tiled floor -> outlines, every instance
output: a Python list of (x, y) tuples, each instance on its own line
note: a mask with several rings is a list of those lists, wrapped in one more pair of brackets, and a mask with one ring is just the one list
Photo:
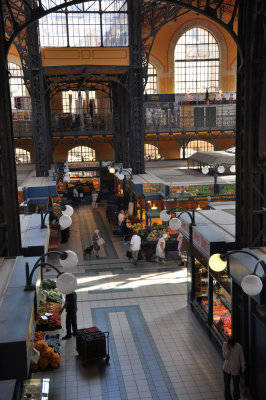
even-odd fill
[[(51, 393), (49, 400), (86, 400), (90, 399), (103, 400), (177, 400), (223, 400), (222, 359), (191, 312), (186, 299), (186, 269), (178, 266), (172, 255), (165, 265), (140, 261), (136, 267), (124, 257), (127, 249), (121, 237), (112, 236), (111, 228), (105, 218), (104, 209), (93, 210), (88, 206), (82, 206), (74, 212), (69, 242), (60, 248), (64, 249), (68, 248), (77, 252), (79, 256), (79, 265), (72, 271), (78, 277), (78, 328), (98, 326), (102, 331), (110, 331), (110, 365), (106, 365), (103, 359), (85, 368), (75, 349), (75, 337), (62, 342), (61, 364), (59, 369), (47, 372), (33, 374), (33, 377), (49, 377), (51, 381)], [(82, 249), (90, 243), (91, 233), (97, 226), (106, 242), (98, 260), (93, 256), (84, 261)], [(63, 328), (66, 326), (63, 313)], [(57, 259), (51, 261), (57, 266)], [(64, 335), (65, 331), (61, 329), (60, 334)]]

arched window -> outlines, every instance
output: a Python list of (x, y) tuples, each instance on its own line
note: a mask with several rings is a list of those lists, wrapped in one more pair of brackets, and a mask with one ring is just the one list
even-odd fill
[[(86, 1), (82, 3), (63, 8), (40, 19), (39, 24), (40, 38), (41, 46), (56, 47), (89, 47), (124, 46), (128, 46), (128, 24), (127, 1), (123, 0), (97, 0), (95, 1)], [(42, 0), (42, 7), (48, 8), (54, 5), (51, 0)]]
[(8, 68), (10, 75), (9, 83), (10, 89), (11, 101), (11, 105), (12, 109), (23, 110), (31, 110), (31, 103), (29, 94), (24, 82), (24, 77), (22, 68), (18, 65), (14, 63), (10, 62), (8, 64)]
[(31, 157), (30, 152), (29, 152), (25, 150), (20, 148), (16, 148), (15, 151), (15, 158), (16, 164), (24, 164), (31, 163)]
[(149, 160), (153, 160), (161, 158), (157, 147), (150, 144), (145, 144), (144, 149), (144, 155), (145, 159)]
[(96, 160), (95, 155), (95, 150), (92, 149), (92, 148), (84, 146), (77, 146), (79, 147), (72, 148), (68, 153), (68, 161), (71, 162), (90, 161), (94, 161)]
[[(214, 146), (210, 143), (205, 141), (197, 140), (195, 141), (190, 141), (187, 146), (185, 150), (185, 158), (187, 158), (193, 154), (197, 152), (209, 152), (214, 151)], [(180, 158), (183, 155), (182, 150), (180, 152)]]
[(148, 66), (148, 78), (147, 83), (145, 89), (145, 93), (148, 94), (157, 94), (158, 92), (158, 85), (157, 76), (157, 72), (155, 68), (152, 64), (149, 63)]
[(199, 93), (208, 90), (212, 88), (218, 90), (219, 86), (220, 53), (218, 43), (212, 34), (208, 30), (197, 27), (189, 30), (181, 36), (176, 45), (175, 50), (175, 93), (188, 93), (186, 92)]

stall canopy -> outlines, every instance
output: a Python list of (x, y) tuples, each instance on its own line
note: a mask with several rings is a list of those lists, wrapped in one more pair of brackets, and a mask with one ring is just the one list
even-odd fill
[(188, 158), (189, 162), (190, 160), (206, 165), (219, 165), (224, 164), (231, 165), (235, 165), (235, 154), (229, 153), (225, 151), (215, 151), (213, 152), (197, 152), (193, 154), (189, 157)]

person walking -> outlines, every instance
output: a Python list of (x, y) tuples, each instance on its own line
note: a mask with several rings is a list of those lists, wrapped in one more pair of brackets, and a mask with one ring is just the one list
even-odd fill
[(166, 263), (165, 260), (165, 252), (166, 240), (168, 236), (168, 234), (163, 234), (163, 235), (158, 241), (156, 247), (156, 256), (155, 261), (157, 262), (161, 261), (163, 265), (164, 264)]
[(225, 400), (232, 400), (230, 385), (231, 377), (233, 381), (233, 400), (240, 400), (240, 390), (239, 386), (240, 380), (240, 374), (245, 371), (245, 360), (242, 345), (236, 342), (236, 341), (231, 335), (227, 341), (223, 343), (222, 351), (224, 359), (225, 359), (223, 367), (224, 383), (224, 392)]
[(79, 193), (76, 187), (74, 187), (73, 190), (73, 205), (75, 206), (79, 204)]
[(91, 195), (92, 199), (92, 208), (97, 208), (98, 206), (97, 202), (98, 194), (93, 188), (93, 190)]
[(92, 237), (92, 243), (95, 255), (98, 260), (99, 258), (100, 245), (99, 242), (101, 238), (99, 234), (99, 230), (97, 229), (95, 229), (95, 230)]
[[(61, 339), (66, 340), (72, 337), (71, 336), (71, 335), (76, 336), (77, 330), (77, 318), (76, 314), (77, 310), (77, 296), (76, 292), (72, 292), (72, 293), (66, 295), (65, 303), (60, 311), (60, 315), (64, 310), (65, 308), (66, 312), (66, 335)], [(71, 326), (73, 331), (71, 334)]]
[(118, 215), (118, 226), (121, 227), (125, 218), (125, 214), (124, 210), (121, 210)]
[(141, 248), (141, 239), (139, 235), (138, 235), (136, 231), (133, 231), (133, 235), (130, 242), (129, 251), (133, 252), (132, 253), (132, 258), (134, 266), (135, 265), (137, 264), (139, 252)]

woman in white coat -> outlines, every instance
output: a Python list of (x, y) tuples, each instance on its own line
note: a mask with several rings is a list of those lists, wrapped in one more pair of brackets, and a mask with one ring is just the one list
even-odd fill
[(158, 240), (156, 248), (156, 257), (155, 261), (157, 262), (161, 261), (164, 265), (166, 263), (165, 260), (165, 250), (166, 240), (168, 236), (168, 234), (163, 234), (163, 236)]

